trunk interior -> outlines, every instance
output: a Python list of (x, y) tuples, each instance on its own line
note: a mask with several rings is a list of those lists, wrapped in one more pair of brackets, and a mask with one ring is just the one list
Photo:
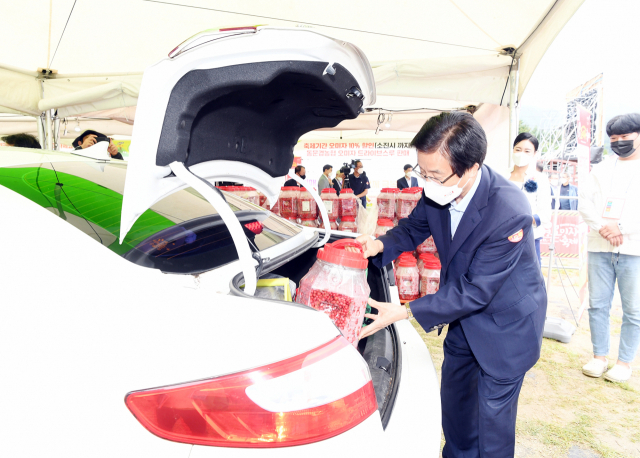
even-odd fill
[[(401, 364), (401, 348), (396, 327), (393, 325), (359, 342), (358, 350), (368, 364), (371, 374), (383, 427), (386, 428), (391, 415), (400, 380)], [(265, 263), (261, 275), (268, 273), (280, 275), (294, 281), (297, 287), (315, 262), (318, 248), (310, 248), (304, 247), (296, 252), (288, 254), (287, 258), (273, 259)], [(369, 261), (367, 276), (367, 281), (371, 290), (370, 297), (377, 301), (384, 302), (390, 302), (390, 285), (389, 278), (393, 279), (393, 272), (389, 275), (386, 268), (379, 269)], [(231, 294), (248, 297), (241, 288), (244, 283), (244, 276), (240, 273), (230, 282)], [(334, 242), (342, 238), (332, 236), (329, 242)], [(297, 303), (285, 302), (290, 305), (305, 307)], [(311, 245), (315, 244), (316, 240), (312, 240)], [(377, 313), (375, 309), (371, 313)]]

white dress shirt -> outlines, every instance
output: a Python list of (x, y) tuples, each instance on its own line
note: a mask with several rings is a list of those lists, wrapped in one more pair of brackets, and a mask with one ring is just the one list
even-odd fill
[(482, 176), (482, 172), (479, 168), (477, 176), (474, 183), (469, 191), (460, 202), (452, 201), (449, 208), (451, 220), (451, 234), (452, 240), (458, 227), (458, 226), (468, 206), (480, 183)]

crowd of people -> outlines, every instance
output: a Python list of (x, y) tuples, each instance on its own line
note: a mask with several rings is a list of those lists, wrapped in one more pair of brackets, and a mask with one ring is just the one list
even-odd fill
[[(636, 197), (640, 192), (636, 178), (640, 170), (640, 114), (628, 114), (615, 117), (609, 121), (606, 128), (614, 155), (593, 167), (590, 174), (581, 180), (580, 189), (572, 184), (568, 170), (552, 170), (547, 180), (542, 163), (538, 162), (535, 170), (530, 166), (535, 159), (539, 147), (538, 140), (529, 133), (522, 133), (515, 139), (513, 147), (513, 168), (508, 179), (526, 195), (531, 208), (535, 248), (540, 263), (540, 243), (544, 234), (544, 226), (550, 224), (551, 212), (558, 205), (559, 210), (577, 210), (590, 229), (587, 246), (588, 254), (589, 318), (594, 357), (583, 367), (583, 374), (592, 377), (602, 377), (613, 382), (626, 382), (632, 374), (631, 363), (635, 357), (640, 341), (640, 202)], [(609, 369), (608, 358), (610, 350), (610, 315), (616, 282), (620, 294), (623, 314), (617, 362)]]

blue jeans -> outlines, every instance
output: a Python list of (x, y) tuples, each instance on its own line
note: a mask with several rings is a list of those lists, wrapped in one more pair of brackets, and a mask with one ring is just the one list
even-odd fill
[(610, 326), (609, 321), (615, 284), (617, 280), (622, 303), (623, 316), (618, 357), (621, 362), (630, 363), (634, 360), (640, 341), (640, 256), (635, 256), (602, 252), (588, 252), (589, 303), (589, 319), (594, 355), (599, 356), (607, 356), (610, 349)]

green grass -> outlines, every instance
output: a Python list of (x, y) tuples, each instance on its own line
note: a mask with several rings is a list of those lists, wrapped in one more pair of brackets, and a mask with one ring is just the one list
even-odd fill
[[(640, 395), (637, 383), (611, 383), (603, 379), (593, 379), (584, 376), (580, 369), (590, 355), (591, 348), (581, 347), (575, 342), (569, 345), (544, 338), (540, 359), (532, 370), (536, 378), (526, 378), (520, 398), (520, 405), (516, 429), (516, 441), (536, 454), (530, 456), (566, 457), (569, 450), (574, 446), (590, 450), (604, 458), (629, 458), (635, 450), (631, 444), (640, 443)], [(412, 319), (412, 324), (428, 347), (439, 375), (444, 356), (442, 346), (446, 330), (438, 337), (437, 332), (426, 333), (416, 321)], [(587, 328), (581, 328), (575, 333), (582, 336), (582, 342), (589, 332)], [(617, 448), (616, 443), (622, 444)]]

